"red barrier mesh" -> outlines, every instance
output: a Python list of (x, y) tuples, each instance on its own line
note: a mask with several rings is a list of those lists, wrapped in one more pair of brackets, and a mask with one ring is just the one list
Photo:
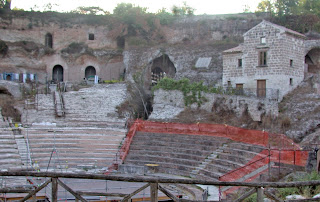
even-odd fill
[[(290, 139), (288, 139), (284, 134), (272, 134), (267, 132), (254, 130), (249, 130), (226, 125), (210, 124), (203, 124), (199, 123), (195, 124), (167, 123), (155, 122), (136, 120), (130, 128), (129, 132), (125, 141), (120, 150), (120, 159), (124, 160), (128, 152), (133, 137), (136, 131), (150, 132), (157, 133), (180, 134), (201, 135), (205, 135), (228, 138), (234, 141), (263, 146), (267, 148), (253, 158), (244, 166), (228, 173), (220, 177), (220, 181), (235, 181), (245, 177), (251, 173), (252, 177), (243, 180), (253, 180), (254, 176), (258, 176), (267, 169), (267, 164), (270, 162), (279, 162), (294, 165), (305, 166), (308, 156), (308, 151), (301, 151), (301, 148)], [(256, 174), (253, 173), (254, 170)]]

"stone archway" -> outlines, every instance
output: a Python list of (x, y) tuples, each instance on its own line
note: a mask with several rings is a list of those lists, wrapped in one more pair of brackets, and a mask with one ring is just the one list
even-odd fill
[(53, 82), (57, 83), (59, 82), (63, 82), (64, 70), (62, 66), (60, 65), (55, 65), (52, 71), (52, 78)]
[(320, 47), (317, 47), (312, 49), (306, 54), (305, 59), (305, 63), (307, 67), (306, 72), (311, 73), (319, 73), (320, 71)]
[(8, 81), (11, 81), (12, 79), (12, 77), (9, 73), (6, 77), (7, 82)]
[(175, 77), (176, 71), (176, 69), (173, 63), (170, 59), (168, 55), (164, 54), (163, 55), (157, 58), (152, 61), (151, 72), (151, 84), (154, 85), (158, 82), (158, 80), (162, 79), (163, 77), (167, 77), (171, 78)]
[(88, 66), (87, 68), (86, 66), (85, 73), (85, 77), (88, 81), (89, 78), (94, 78), (94, 77), (96, 74), (96, 69), (92, 66)]

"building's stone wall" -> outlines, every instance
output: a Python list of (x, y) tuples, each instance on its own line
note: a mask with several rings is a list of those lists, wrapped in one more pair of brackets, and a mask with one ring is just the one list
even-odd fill
[[(294, 35), (287, 32), (268, 22), (264, 21), (244, 34), (244, 43), (241, 45), (242, 53), (225, 53), (223, 58), (224, 62), (223, 73), (223, 85), (227, 86), (229, 80), (234, 88), (236, 84), (243, 84), (243, 88), (257, 88), (257, 80), (266, 80), (266, 89), (279, 89), (279, 100), (281, 100), (284, 95), (293, 89), (303, 80), (304, 74), (304, 41), (303, 37)], [(267, 51), (267, 66), (259, 66), (259, 51)], [(237, 61), (242, 57), (242, 68), (237, 67)], [(260, 41), (261, 36), (266, 38), (266, 43), (261, 45)], [(291, 67), (290, 65), (290, 60), (294, 61)]]
[[(202, 104), (199, 108), (197, 104), (190, 105), (192, 109), (200, 109), (205, 110), (209, 112), (213, 112), (214, 105), (217, 102), (220, 108), (226, 109), (232, 111), (239, 117), (247, 110), (249, 114), (254, 121), (261, 121), (262, 116), (266, 114), (270, 114), (274, 116), (278, 116), (278, 103), (274, 101), (270, 101), (263, 99), (259, 99), (241, 96), (229, 95), (211, 94), (207, 93), (203, 95), (208, 101)], [(171, 91), (167, 91), (160, 89), (154, 92), (154, 98), (153, 111), (149, 119), (153, 120), (172, 121), (176, 119), (180, 112), (184, 111), (185, 107), (184, 100), (184, 96), (182, 92), (177, 90)]]

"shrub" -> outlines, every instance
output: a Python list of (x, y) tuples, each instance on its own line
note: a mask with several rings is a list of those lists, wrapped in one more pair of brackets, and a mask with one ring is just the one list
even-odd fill
[(0, 40), (0, 54), (5, 55), (6, 55), (8, 51), (8, 47), (6, 43), (4, 41)]
[(291, 125), (291, 119), (288, 117), (286, 116), (282, 118), (281, 121), (281, 128), (284, 129), (289, 128)]
[(200, 82), (190, 83), (189, 79), (184, 78), (178, 81), (175, 80), (170, 78), (164, 77), (166, 78), (161, 79), (156, 86), (154, 86), (152, 90), (161, 89), (159, 88), (166, 90), (179, 90), (183, 92), (184, 98), (185, 106), (189, 106), (193, 104), (193, 103), (197, 103), (200, 108), (201, 104), (207, 101), (205, 97), (202, 96), (203, 93), (216, 92), (217, 92), (217, 89), (208, 87), (203, 85), (203, 82)]

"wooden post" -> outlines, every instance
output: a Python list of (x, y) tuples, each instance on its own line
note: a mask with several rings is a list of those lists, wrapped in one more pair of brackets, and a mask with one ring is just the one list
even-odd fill
[(151, 183), (150, 186), (150, 194), (151, 202), (158, 202), (158, 183)]
[(52, 178), (52, 202), (57, 202), (58, 189), (58, 185), (57, 178)]
[(260, 188), (257, 188), (257, 202), (263, 202), (263, 192), (262, 187), (258, 187)]
[(35, 202), (37, 201), (37, 198), (35, 193), (32, 197), (32, 201)]

